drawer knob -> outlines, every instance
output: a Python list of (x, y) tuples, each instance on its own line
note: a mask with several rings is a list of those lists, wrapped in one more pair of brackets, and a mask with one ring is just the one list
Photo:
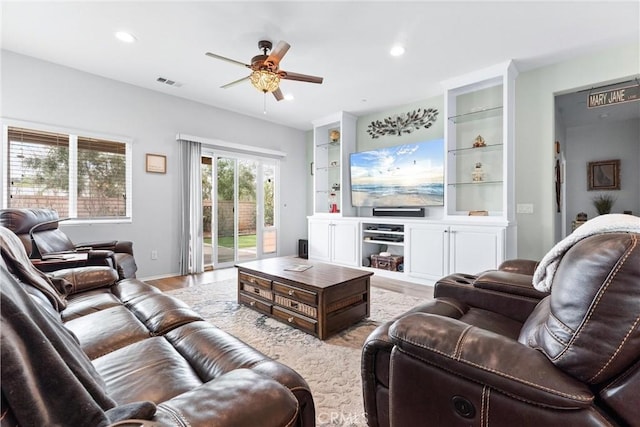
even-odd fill
[(290, 323), (292, 323), (294, 321), (294, 317), (290, 317), (286, 320)]
[(255, 306), (256, 303), (253, 301), (252, 300), (249, 304), (251, 305), (249, 306), (253, 306), (251, 307)]
[(289, 296), (293, 296), (295, 292), (293, 291), (295, 290), (289, 290), (288, 293)]
[(250, 281), (250, 283), (255, 284), (256, 282), (257, 281), (253, 278), (251, 278)]

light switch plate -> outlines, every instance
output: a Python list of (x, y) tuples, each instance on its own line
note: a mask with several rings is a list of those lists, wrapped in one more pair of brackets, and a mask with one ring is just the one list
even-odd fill
[(517, 204), (517, 213), (528, 214), (532, 214), (533, 212), (533, 204)]

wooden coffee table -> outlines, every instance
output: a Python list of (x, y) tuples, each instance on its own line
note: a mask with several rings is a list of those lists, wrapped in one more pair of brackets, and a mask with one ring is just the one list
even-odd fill
[[(298, 328), (323, 340), (369, 316), (370, 312), (370, 277), (374, 273), (361, 270), (322, 263), (291, 257), (279, 257), (237, 264), (238, 274), (238, 302), (273, 318)], [(289, 271), (297, 266), (310, 266), (303, 271)]]

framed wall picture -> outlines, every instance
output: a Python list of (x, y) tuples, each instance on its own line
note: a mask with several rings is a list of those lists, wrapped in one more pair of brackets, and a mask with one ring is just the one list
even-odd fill
[(147, 153), (146, 156), (146, 172), (155, 173), (166, 173), (166, 155), (152, 154)]
[(588, 180), (588, 190), (620, 190), (620, 159), (614, 160), (588, 162), (588, 168), (587, 172)]

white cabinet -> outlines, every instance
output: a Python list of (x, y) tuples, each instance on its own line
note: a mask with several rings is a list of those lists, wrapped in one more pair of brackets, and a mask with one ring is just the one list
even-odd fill
[(448, 226), (439, 224), (429, 225), (420, 225), (412, 224), (407, 226), (407, 243), (408, 247), (407, 254), (405, 261), (407, 265), (406, 272), (409, 276), (432, 280), (437, 280), (448, 274), (448, 251), (449, 245)]
[(344, 112), (341, 112), (313, 122), (313, 147), (314, 159), (312, 168), (313, 178), (314, 214), (329, 214), (333, 216), (346, 216), (353, 215), (355, 211), (351, 204), (351, 190), (349, 172), (349, 155), (355, 151), (356, 143), (356, 117)]
[(308, 258), (314, 260), (328, 262), (332, 262), (344, 265), (355, 266), (359, 266), (359, 232), (358, 234), (359, 222), (356, 220), (340, 220), (309, 218), (308, 225)]
[[(449, 80), (443, 83), (445, 90), (445, 111), (447, 119), (445, 130), (446, 157), (445, 200), (445, 212), (448, 217), (468, 216), (471, 212), (489, 216), (492, 220), (501, 219), (512, 222), (515, 218), (514, 177), (514, 156), (513, 143), (515, 130), (514, 123), (515, 79), (518, 72), (510, 61), (474, 73)], [(485, 220), (478, 216), (478, 222)]]
[(413, 224), (407, 226), (408, 246), (406, 263), (407, 267), (406, 271), (409, 276), (423, 279), (436, 280), (453, 273), (463, 273), (474, 274), (490, 269), (494, 269), (505, 260), (506, 232), (505, 226), (474, 226), (451, 224)]
[(496, 269), (505, 259), (506, 231), (505, 227), (451, 225), (449, 229), (449, 273), (459, 273), (476, 274), (489, 269)]

